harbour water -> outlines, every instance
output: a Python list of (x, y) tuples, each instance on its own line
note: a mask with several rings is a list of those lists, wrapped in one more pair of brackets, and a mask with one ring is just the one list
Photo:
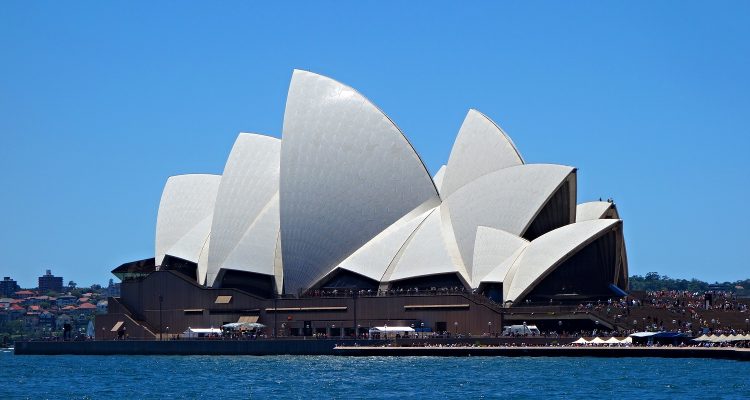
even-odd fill
[(328, 399), (403, 399), (407, 398), (516, 399), (546, 399), (559, 397), (666, 399), (695, 398), (750, 399), (750, 363), (726, 360), (638, 358), (594, 358), (414, 357), (252, 356), (16, 356), (4, 352), (0, 356), (0, 399), (199, 398)]

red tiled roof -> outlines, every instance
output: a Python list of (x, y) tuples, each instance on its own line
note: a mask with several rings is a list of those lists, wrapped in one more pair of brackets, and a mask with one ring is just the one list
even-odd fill
[(90, 303), (85, 303), (81, 305), (80, 304), (79, 309), (94, 309), (98, 308), (94, 305)]
[(82, 297), (78, 299), (78, 302), (84, 303), (89, 301), (89, 298), (87, 297)]
[(25, 310), (24, 308), (16, 304), (12, 304), (10, 307), (11, 310), (18, 311)]
[(68, 306), (64, 307), (63, 306), (62, 310), (75, 310), (76, 308), (75, 306), (71, 305)]
[(23, 291), (18, 291), (14, 293), (17, 295), (34, 295), (35, 293), (31, 291), (25, 290), (21, 290)]

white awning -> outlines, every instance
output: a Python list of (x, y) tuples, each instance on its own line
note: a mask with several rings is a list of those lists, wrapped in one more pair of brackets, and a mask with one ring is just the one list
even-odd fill
[(188, 328), (182, 333), (186, 334), (190, 333), (199, 334), (210, 334), (214, 333), (216, 334), (220, 334), (222, 333), (221, 329), (217, 328)]
[(655, 335), (660, 332), (638, 332), (630, 335), (628, 336), (633, 337), (640, 337), (638, 338), (645, 337), (650, 337)]
[(395, 326), (386, 326), (388, 327), (382, 326), (384, 327), (374, 327), (370, 328), (369, 332), (371, 333), (386, 332), (415, 332), (414, 328), (409, 327)]

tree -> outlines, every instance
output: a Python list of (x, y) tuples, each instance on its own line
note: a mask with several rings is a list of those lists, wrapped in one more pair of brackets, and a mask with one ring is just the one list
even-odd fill
[(75, 282), (71, 280), (72, 281), (69, 281), (68, 286), (71, 290), (72, 289), (76, 288), (77, 284)]
[(648, 281), (657, 281), (661, 279), (661, 276), (656, 272), (648, 272), (645, 276), (645, 280)]

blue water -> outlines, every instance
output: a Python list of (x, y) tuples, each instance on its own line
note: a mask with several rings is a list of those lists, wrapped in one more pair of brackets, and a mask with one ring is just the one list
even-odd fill
[(242, 356), (19, 356), (3, 353), (0, 357), (0, 399), (99, 399), (163, 398), (350, 399), (521, 399), (582, 398), (663, 399), (699, 398), (706, 399), (750, 399), (750, 363), (724, 360), (680, 359), (518, 358), (481, 357), (461, 358), (413, 357), (388, 357), (352, 358), (325, 356), (280, 356), (264, 357)]

